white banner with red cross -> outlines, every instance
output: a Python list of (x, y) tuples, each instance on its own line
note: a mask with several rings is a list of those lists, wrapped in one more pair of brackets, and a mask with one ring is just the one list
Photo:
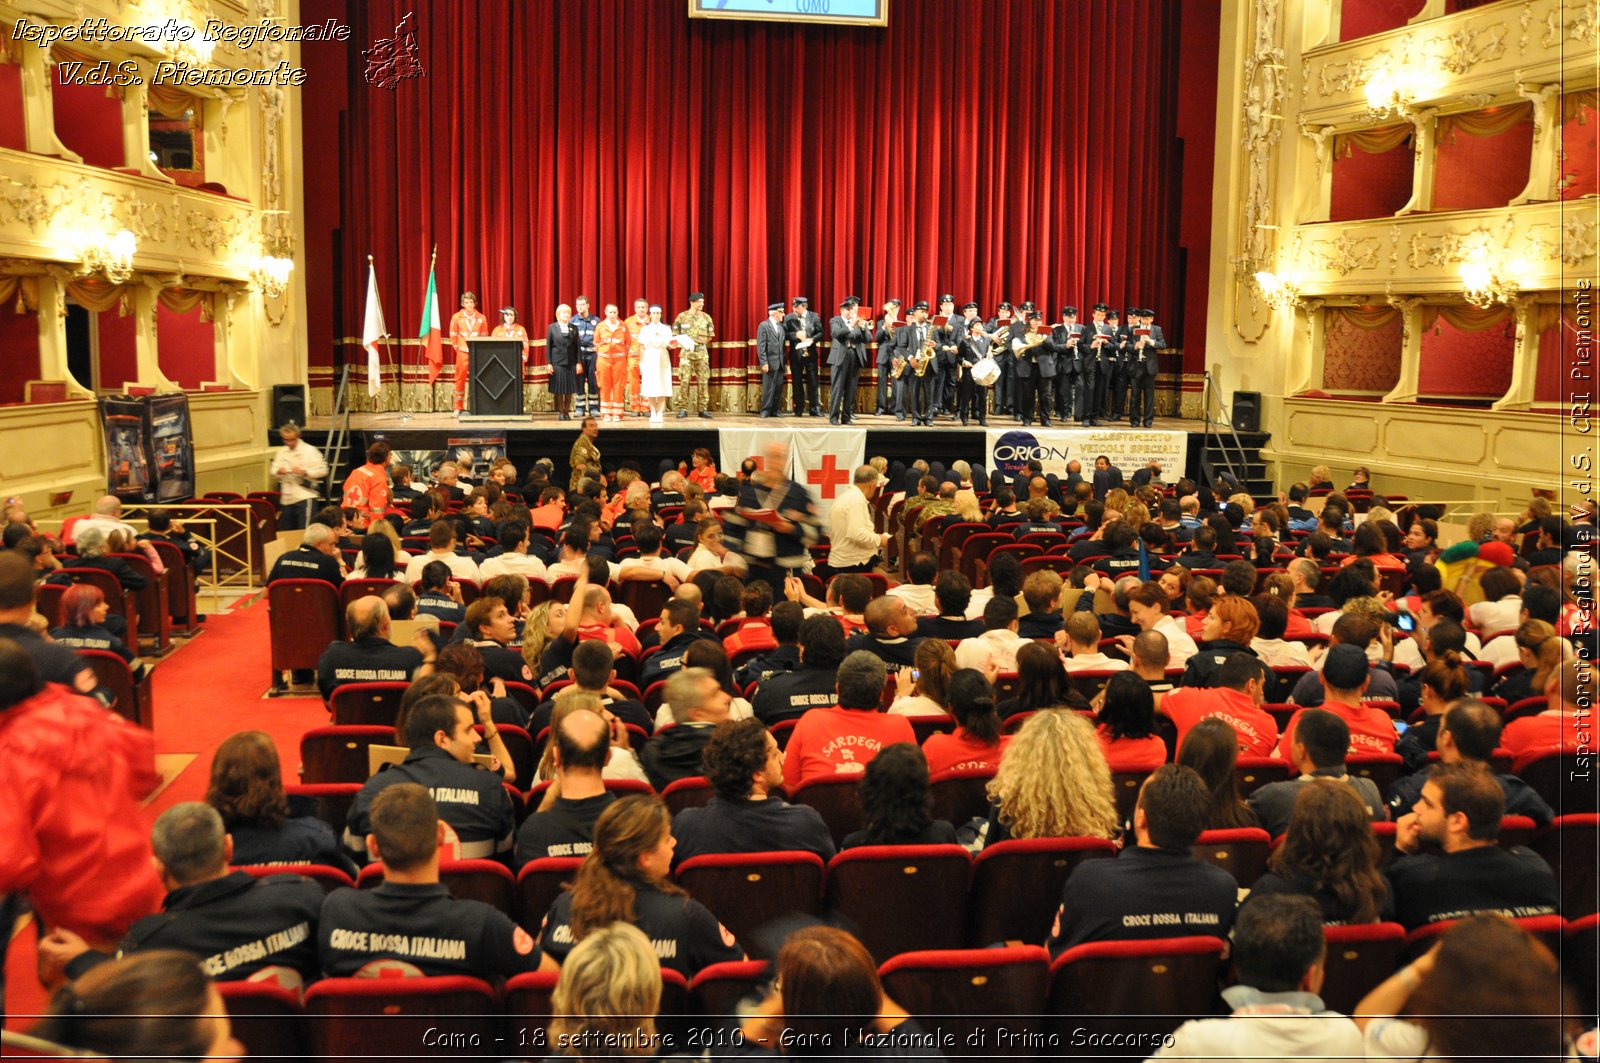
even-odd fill
[(828, 527), (828, 519), (833, 501), (843, 491), (851, 488), (855, 469), (865, 462), (865, 430), (848, 428), (808, 428), (792, 430), (790, 442), (791, 478), (805, 486), (811, 494), (824, 530)]

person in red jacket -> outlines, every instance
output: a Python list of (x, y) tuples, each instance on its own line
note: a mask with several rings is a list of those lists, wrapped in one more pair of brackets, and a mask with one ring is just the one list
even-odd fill
[(146, 820), (140, 812), (140, 801), (154, 790), (161, 779), (155, 769), (153, 734), (60, 685), (43, 683), (27, 653), (13, 640), (0, 638), (0, 794), (0, 894), (24, 894), (46, 930), (62, 927), (72, 930), (98, 948), (113, 949), (136, 920), (159, 911), (165, 894), (154, 867)]
[(887, 675), (885, 663), (869, 651), (859, 650), (848, 655), (838, 668), (836, 695), (838, 703), (835, 707), (810, 709), (801, 716), (786, 747), (784, 767), (785, 787), (791, 795), (804, 783), (822, 779), (859, 777), (880, 749), (898, 742), (916, 742), (908, 717), (883, 713), (881, 708), (882, 694)]
[(388, 467), (390, 448), (388, 443), (379, 440), (368, 448), (367, 463), (353, 470), (344, 483), (341, 505), (343, 509), (355, 511), (351, 523), (357, 530), (365, 531), (374, 520), (382, 516), (389, 506), (391, 494)]

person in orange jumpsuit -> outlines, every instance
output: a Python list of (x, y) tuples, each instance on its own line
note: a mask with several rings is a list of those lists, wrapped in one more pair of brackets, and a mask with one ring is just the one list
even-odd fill
[(454, 408), (458, 416), (464, 411), (468, 375), (469, 355), (468, 338), (489, 335), (487, 318), (477, 310), (477, 300), (473, 292), (464, 292), (460, 299), (460, 309), (452, 317), (450, 323), (450, 342), (455, 351)]
[(632, 338), (627, 323), (619, 319), (617, 304), (606, 304), (605, 317), (595, 329), (594, 344), (596, 355), (596, 373), (600, 394), (602, 421), (614, 423), (622, 421), (630, 360), (637, 373), (637, 362), (629, 357)]
[(518, 321), (518, 315), (515, 307), (507, 306), (501, 309), (502, 323), (496, 326), (492, 333), (492, 337), (520, 340), (522, 345), (521, 363), (526, 368), (529, 352), (529, 342), (526, 330)]
[(639, 339), (643, 329), (651, 322), (648, 310), (649, 304), (647, 300), (635, 299), (633, 316), (626, 320), (631, 340), (628, 355), (628, 366), (629, 408), (635, 413), (641, 415), (649, 411), (642, 393), (641, 358), (644, 351)]

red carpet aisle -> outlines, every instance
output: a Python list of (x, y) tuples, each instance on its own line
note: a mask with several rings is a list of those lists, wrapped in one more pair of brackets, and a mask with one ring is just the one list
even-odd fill
[[(202, 633), (158, 664), (153, 675), (157, 761), (165, 784), (146, 808), (147, 823), (178, 802), (204, 799), (213, 752), (226, 737), (241, 730), (261, 729), (272, 736), (280, 752), (286, 782), (297, 781), (299, 736), (307, 729), (329, 722), (320, 697), (262, 698), (270, 683), (269, 621), (264, 598), (227, 614), (211, 614)], [(39, 1013), (47, 1002), (35, 974), (36, 927), (32, 921), (12, 940), (6, 961), (5, 999), (8, 1029), (29, 1025), (9, 1017)]]

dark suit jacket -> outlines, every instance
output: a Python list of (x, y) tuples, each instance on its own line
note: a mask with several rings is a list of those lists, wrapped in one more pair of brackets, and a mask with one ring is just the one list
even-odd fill
[(893, 335), (881, 322), (874, 332), (873, 339), (877, 346), (875, 363), (881, 369), (890, 365), (893, 357), (897, 355), (897, 345), (896, 341), (899, 330), (905, 326), (904, 320), (897, 320)]
[(1158, 375), (1158, 351), (1167, 345), (1161, 327), (1151, 324), (1147, 345), (1143, 348), (1135, 350), (1131, 343), (1137, 343), (1137, 336), (1130, 342), (1129, 356), (1132, 363), (1133, 375), (1141, 375), (1152, 378)]
[(566, 335), (562, 335), (559, 323), (552, 323), (547, 330), (547, 356), (549, 364), (553, 366), (574, 366), (578, 359), (579, 345), (579, 333), (577, 327), (569, 322)]
[(757, 347), (758, 361), (781, 368), (785, 355), (785, 338), (781, 322), (776, 325), (768, 318), (759, 325), (757, 336)]
[(918, 325), (913, 322), (906, 322), (897, 327), (894, 338), (894, 347), (893, 356), (908, 362), (914, 354), (919, 354), (923, 345), (929, 338), (934, 336), (933, 326), (929, 323)]
[(1120, 469), (1115, 466), (1111, 466), (1106, 469), (1095, 469), (1093, 475), (1094, 497), (1102, 501), (1111, 490), (1123, 487), (1123, 477)]
[(794, 355), (807, 354), (815, 355), (819, 350), (820, 345), (816, 341), (820, 341), (823, 335), (822, 323), (819, 315), (808, 311), (804, 315), (788, 314), (783, 323), (787, 339), (791, 347), (796, 341), (809, 337), (815, 342), (803, 351), (793, 350)]
[(831, 367), (837, 368), (847, 364), (847, 359), (854, 358), (857, 367), (865, 367), (867, 363), (867, 356), (865, 347), (870, 331), (855, 324), (853, 316), (848, 320), (842, 316), (835, 316), (830, 323), (831, 344), (828, 363)]
[(1012, 353), (1016, 377), (1020, 379), (1031, 379), (1035, 363), (1034, 358), (1038, 349), (1029, 350), (1019, 349), (1018, 344), (1025, 340), (1028, 334), (1028, 327), (1025, 321), (1014, 321), (1005, 339), (1005, 348)]

